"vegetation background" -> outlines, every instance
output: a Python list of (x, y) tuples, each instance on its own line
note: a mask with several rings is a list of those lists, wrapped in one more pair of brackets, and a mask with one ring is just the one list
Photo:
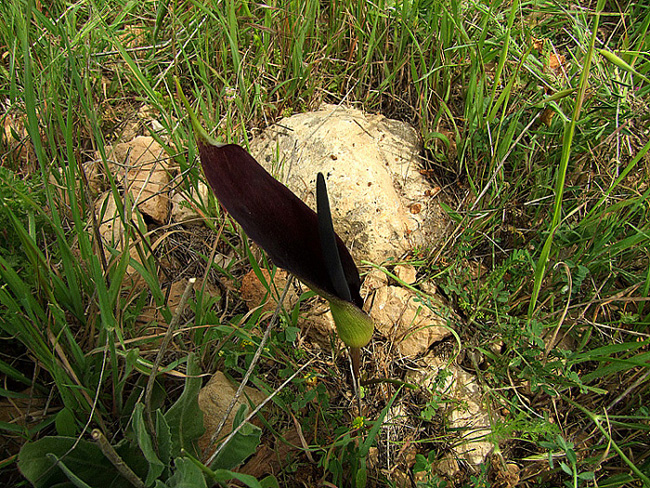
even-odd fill
[[(640, 1), (464, 0), (201, 1), (189, 0), (4, 0), (0, 6), (0, 82), (2, 134), (0, 145), (0, 334), (2, 479), (15, 485), (34, 485), (109, 486), (102, 472), (117, 486), (204, 486), (237, 478), (247, 486), (515, 486), (650, 486), (650, 384), (649, 147), (650, 5)], [(212, 197), (193, 202), (209, 220), (209, 231), (194, 232), (144, 221), (121, 191), (120, 182), (109, 176), (108, 187), (117, 198), (128, 244), (120, 251), (98, 241), (94, 199), (82, 164), (97, 157), (106, 165), (106, 145), (121, 141), (133, 120), (165, 147), (182, 174), (174, 183), (189, 191), (203, 181), (186, 115), (175, 93), (173, 76), (177, 76), (204, 121), (222, 140), (246, 143), (254, 130), (328, 100), (410, 122), (420, 131), (424, 147), (422, 169), (442, 190), (453, 225), (449, 239), (403, 257), (417, 268), (419, 281), (434, 280), (463, 320), (458, 344), (450, 346), (478, 376), (495, 413), (492, 428), (495, 453), (478, 472), (465, 465), (455, 479), (444, 479), (436, 464), (460, 437), (443, 422), (444, 392), (412, 392), (394, 387), (387, 398), (405, 405), (418, 434), (415, 464), (404, 459), (401, 440), (380, 438), (388, 399), (370, 393), (368, 418), (354, 418), (344, 357), (334, 345), (328, 359), (295, 347), (297, 312), (280, 314), (264, 348), (258, 347), (269, 318), (260, 312), (248, 314), (235, 288), (240, 278), (259, 263), (233, 224), (224, 219)], [(251, 424), (239, 439), (249, 454), (261, 443), (274, 446), (286, 426), (299, 422), (307, 439), (280, 464), (274, 476), (259, 479), (232, 472), (243, 459), (219, 459), (207, 469), (192, 446), (202, 427), (194, 424), (200, 376), (221, 369), (241, 381), (258, 351), (263, 358), (252, 370), (251, 382), (264, 391), (282, 390), (257, 418), (264, 431)], [(236, 284), (217, 295), (197, 292), (178, 315), (168, 306), (171, 274)], [(108, 459), (115, 454), (125, 460), (132, 474), (117, 475)], [(236, 256), (225, 269), (214, 261), (213, 248)], [(137, 319), (147, 307), (159, 313), (146, 327)], [(127, 266), (132, 265), (147, 286), (136, 288)], [(516, 466), (516, 479), (507, 478), (508, 466)], [(379, 459), (368, 458), (376, 445)]]

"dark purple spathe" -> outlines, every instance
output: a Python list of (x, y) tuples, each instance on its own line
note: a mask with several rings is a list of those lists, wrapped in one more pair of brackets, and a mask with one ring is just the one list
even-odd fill
[[(317, 214), (285, 186), (270, 175), (246, 150), (236, 144), (220, 145), (207, 144), (198, 137), (198, 146), (202, 167), (208, 181), (217, 198), (228, 212), (241, 226), (248, 236), (266, 252), (276, 265), (287, 270), (316, 290), (340, 299), (330, 278), (323, 255), (319, 235)], [(340, 237), (336, 236), (337, 245), (346, 280), (350, 290), (352, 302), (361, 309), (364, 303), (359, 293), (360, 283), (359, 273), (349, 252)]]

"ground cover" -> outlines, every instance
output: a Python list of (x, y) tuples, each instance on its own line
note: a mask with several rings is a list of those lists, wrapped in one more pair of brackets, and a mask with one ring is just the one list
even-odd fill
[[(0, 4), (0, 88), (2, 100), (0, 151), (0, 334), (2, 478), (29, 485), (17, 469), (18, 453), (29, 461), (41, 487), (53, 482), (37, 468), (58, 462), (60, 475), (83, 487), (89, 459), (110, 476), (112, 452), (126, 460), (133, 474), (117, 477), (128, 484), (205, 486), (206, 479), (225, 484), (236, 477), (250, 486), (537, 486), (650, 486), (648, 383), (650, 323), (648, 92), (650, 11), (643, 2), (454, 1), (306, 1), (234, 2), (83, 0), (77, 2), (12, 0)], [(339, 103), (410, 122), (423, 138), (422, 171), (442, 192), (451, 224), (445, 241), (409, 251), (399, 262), (377, 263), (390, 273), (398, 263), (414, 266), (418, 284), (434, 281), (461, 320), (457, 339), (436, 345), (439, 353), (478, 377), (492, 415), (490, 438), (495, 452), (479, 469), (462, 464), (452, 477), (442, 462), (462, 434), (448, 427), (442, 413), (450, 398), (442, 387), (412, 390), (394, 382), (367, 385), (363, 417), (354, 408), (346, 353), (335, 343), (320, 352), (300, 347), (299, 308), (277, 315), (265, 348), (258, 347), (270, 318), (260, 310), (250, 313), (240, 294), (242, 278), (267, 263), (201, 187), (203, 180), (187, 115), (175, 91), (175, 75), (204, 123), (219, 139), (246, 145), (254, 133), (285, 116), (318, 107), (322, 102)], [(258, 351), (262, 359), (252, 371), (251, 384), (278, 395), (239, 439), (242, 445), (266, 450), (275, 476), (231, 474), (248, 450), (204, 470), (193, 442), (198, 435), (196, 397), (204, 376), (221, 369), (240, 382)], [(192, 196), (192, 207), (209, 225), (191, 230), (147, 214), (124, 190), (119, 168), (109, 165), (114, 147), (145, 135), (160, 146), (173, 177), (159, 184)], [(120, 230), (120, 244), (106, 245), (96, 197), (110, 190)], [(388, 405), (400, 405), (414, 436), (386, 436)], [(182, 307), (183, 289), (171, 289), (175, 277), (200, 278), (200, 286)], [(404, 381), (410, 365), (385, 357), (389, 379)], [(363, 358), (369, 377), (377, 373), (376, 357)], [(93, 166), (106, 174), (95, 180)]]

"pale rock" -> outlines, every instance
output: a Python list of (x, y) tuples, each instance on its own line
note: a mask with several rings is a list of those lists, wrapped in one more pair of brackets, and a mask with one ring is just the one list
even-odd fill
[(107, 191), (99, 197), (95, 204), (95, 213), (99, 227), (99, 232), (105, 244), (118, 250), (121, 251), (123, 247), (124, 227), (112, 191)]
[(132, 117), (124, 123), (124, 127), (119, 137), (120, 140), (131, 140), (136, 137), (137, 137), (140, 130), (140, 121), (136, 118)]
[(290, 116), (265, 130), (251, 142), (250, 152), (260, 163), (311, 207), (315, 208), (316, 173), (321, 172), (326, 176), (335, 229), (348, 246), (357, 262), (364, 260), (380, 263), (390, 258), (396, 258), (415, 247), (426, 247), (442, 238), (444, 214), (432, 194), (430, 185), (418, 170), (421, 147), (416, 131), (407, 124), (377, 115), (365, 114), (359, 110), (324, 104), (318, 111)]
[(433, 297), (441, 298), (438, 294), (438, 288), (436, 284), (431, 281), (424, 281), (419, 284), (419, 288), (425, 295)]
[[(0, 137), (4, 146), (3, 166), (19, 168), (27, 174), (30, 174), (36, 170), (38, 166), (35, 150), (26, 126), (26, 116), (15, 112), (5, 112), (2, 117), (2, 123), (3, 127), (0, 131)], [(46, 140), (44, 134), (39, 132), (41, 140)], [(7, 162), (4, 161), (4, 157), (7, 157)]]
[(521, 470), (517, 464), (511, 463), (506, 463), (501, 454), (496, 454), (492, 456), (491, 463), (492, 472), (491, 475), (491, 486), (494, 488), (514, 488), (515, 486), (519, 486), (521, 474)]
[(371, 469), (375, 469), (379, 467), (379, 449), (376, 447), (370, 447), (368, 451), (368, 454), (366, 460), (367, 464)]
[(490, 350), (496, 355), (500, 355), (503, 352), (504, 344), (503, 340), (498, 339), (493, 342), (492, 341), (489, 345)]
[[(124, 250), (126, 239), (125, 228), (116, 204), (112, 191), (106, 191), (95, 201), (94, 208), (95, 214), (99, 229), (99, 233), (104, 244), (120, 252)], [(129, 252), (130, 258), (142, 264), (140, 254), (136, 246), (141, 244), (129, 239)], [(146, 227), (141, 216), (136, 209), (131, 209), (132, 215), (131, 222), (138, 225), (141, 233), (146, 233)], [(135, 269), (130, 264), (127, 268), (126, 273), (129, 276), (137, 274)], [(149, 250), (143, 247), (142, 252), (149, 255)]]
[(168, 158), (162, 146), (151, 137), (147, 136), (139, 136), (126, 143), (120, 143), (106, 148), (110, 167), (118, 184), (122, 184), (130, 193), (140, 211), (159, 224), (166, 223), (170, 211), (169, 186), (170, 179)]
[[(425, 369), (411, 372), (407, 375), (410, 381), (421, 385), (426, 388), (442, 392), (453, 401), (447, 402), (449, 406), (445, 413), (448, 421), (449, 429), (458, 431), (461, 439), (452, 450), (454, 458), (462, 459), (473, 466), (477, 466), (484, 462), (489, 454), (493, 451), (493, 444), (487, 440), (491, 430), (490, 414), (483, 405), (483, 394), (475, 376), (468, 373), (455, 364), (450, 364), (436, 357), (426, 355), (422, 360), (426, 365)], [(444, 376), (440, 382), (435, 381), (441, 372)]]
[(402, 264), (400, 265), (396, 265), (394, 269), (394, 274), (402, 281), (407, 284), (413, 284), (416, 282), (417, 270), (413, 265), (409, 264)]
[(151, 122), (151, 128), (154, 132), (158, 133), (162, 133), (165, 129), (165, 128), (157, 119), (153, 119)]
[(436, 463), (435, 468), (437, 472), (450, 479), (456, 476), (460, 470), (458, 462), (454, 456), (450, 454), (446, 454), (445, 456)]
[[(176, 314), (178, 306), (185, 291), (188, 285), (188, 281), (182, 278), (181, 280), (173, 282), (169, 288), (169, 290), (165, 290), (167, 297), (167, 304), (173, 317)], [(196, 280), (193, 289), (197, 288), (197, 284)]]
[[(66, 208), (66, 215), (72, 219), (71, 208), (71, 202), (69, 188), (67, 182), (68, 175), (71, 175), (71, 168), (64, 169), (59, 167), (53, 167), (48, 177), (49, 183), (58, 195), (59, 202), (64, 203)], [(84, 175), (87, 182), (86, 188), (90, 196), (95, 198), (104, 191), (104, 179), (98, 161), (90, 161), (82, 164), (82, 169), (85, 175), (77, 174), (75, 175), (82, 183)], [(81, 194), (76, 191), (76, 197), (78, 204)], [(79, 188), (74, 185), (75, 191)], [(75, 171), (79, 172), (75, 165)]]
[[(199, 449), (203, 452), (209, 447), (211, 439), (222, 419), (236, 393), (238, 386), (232, 384), (222, 372), (217, 371), (205, 386), (200, 390), (198, 398), (199, 407), (203, 413), (205, 432), (198, 442)], [(259, 405), (267, 396), (261, 392), (251, 387), (245, 386), (242, 395), (238, 398), (224, 425), (219, 437), (223, 437), (231, 432), (235, 415), (242, 405), (250, 406), (249, 400), (255, 405)]]
[(431, 345), (442, 340), (451, 335), (442, 310), (436, 312), (416, 299), (418, 294), (404, 288), (395, 286), (385, 286), (376, 290), (373, 299), (366, 301), (366, 307), (370, 307), (369, 314), (373, 318), (376, 327), (382, 334), (393, 342), (402, 356), (414, 356), (426, 352)]
[(217, 266), (223, 269), (228, 269), (232, 262), (237, 260), (237, 257), (233, 251), (226, 255), (217, 251), (214, 254), (214, 258), (213, 263)]
[(361, 291), (362, 295), (369, 293), (378, 289), (384, 287), (388, 284), (388, 279), (385, 273), (377, 269), (373, 269), (368, 273), (366, 274), (363, 282)]
[(50, 173), (48, 177), (48, 182), (51, 187), (56, 193), (58, 197), (59, 202), (64, 203), (66, 208), (66, 214), (70, 215), (68, 210), (70, 206), (70, 200), (68, 192), (66, 187), (65, 180), (65, 176), (62, 168), (54, 167)]
[[(416, 472), (413, 477), (415, 482), (415, 486), (427, 486), (431, 478), (430, 474), (424, 471)], [(398, 486), (403, 487), (407, 487), (414, 486), (410, 483), (408, 483), (409, 480), (406, 478), (403, 483)]]
[[(415, 485), (412, 483), (411, 476), (412, 469), (415, 464), (418, 451), (417, 446), (413, 445), (409, 445), (403, 453), (401, 454), (402, 462), (398, 463), (392, 465), (391, 469), (381, 469), (381, 471), (391, 482), (390, 486), (394, 486), (396, 488), (410, 488), (415, 486), (428, 486), (424, 484), (427, 478), (426, 473), (420, 472), (413, 474), (412, 478), (416, 481)], [(421, 485), (418, 483), (424, 483)]]
[(103, 192), (107, 185), (106, 184), (101, 167), (101, 161), (97, 160), (94, 160), (83, 163), (82, 166), (92, 196), (96, 196)]
[(318, 302), (315, 306), (310, 309), (305, 316), (300, 316), (298, 320), (298, 326), (301, 330), (304, 336), (313, 344), (325, 349), (329, 349), (332, 343), (332, 339), (336, 334), (336, 326), (328, 305), (322, 302)]
[(197, 206), (196, 201), (207, 202), (209, 191), (208, 187), (203, 182), (199, 182), (198, 187), (198, 191), (193, 188), (188, 191), (182, 191), (178, 190), (173, 193), (172, 198), (172, 220), (177, 223), (187, 225), (200, 225), (205, 223), (205, 217)]
[[(250, 311), (261, 306), (264, 311), (272, 312), (274, 311), (286, 285), (288, 280), (288, 272), (277, 268), (272, 281), (268, 269), (261, 269), (261, 272), (267, 284), (263, 284), (253, 270), (250, 271), (243, 277), (240, 290), (242, 298), (246, 303)], [(294, 306), (299, 301), (299, 296), (294, 287), (292, 285), (286, 294), (283, 304), (286, 311), (291, 312)]]
[[(149, 125), (153, 132), (160, 133), (164, 131), (165, 129), (158, 119), (161, 115), (158, 110), (148, 105), (143, 105), (138, 111), (138, 117), (145, 125)], [(171, 121), (177, 120), (171, 115)]]

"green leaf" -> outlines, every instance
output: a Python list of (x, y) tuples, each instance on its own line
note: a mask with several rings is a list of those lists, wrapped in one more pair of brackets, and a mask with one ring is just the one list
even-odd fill
[(161, 460), (166, 466), (170, 465), (171, 460), (172, 438), (170, 428), (164, 416), (160, 410), (156, 410), (156, 416), (155, 425), (157, 437), (158, 449), (158, 455)]
[(381, 412), (379, 418), (375, 421), (373, 426), (368, 434), (367, 438), (362, 442), (359, 448), (359, 456), (363, 458), (367, 456), (370, 449), (383, 423), (384, 419), (401, 389), (398, 390), (391, 399)]
[(18, 466), (23, 476), (37, 488), (44, 488), (56, 485), (69, 486), (69, 478), (64, 472), (61, 464), (55, 465), (54, 459), (63, 460), (67, 469), (83, 482), (98, 486), (116, 488), (132, 488), (130, 484), (120, 476), (103, 454), (96, 444), (81, 439), (74, 449), (68, 453), (77, 441), (75, 437), (52, 436), (24, 445), (19, 454)]
[(161, 475), (165, 468), (165, 466), (158, 457), (154, 449), (152, 439), (147, 429), (143, 416), (144, 404), (138, 403), (135, 408), (133, 416), (133, 425), (139, 447), (148, 463), (148, 473), (145, 482), (145, 486), (152, 486), (154, 482)]
[(247, 486), (251, 488), (263, 488), (259, 481), (254, 477), (250, 475), (233, 472), (225, 469), (217, 469), (212, 472), (212, 476), (215, 481), (222, 482), (231, 481), (229, 480), (235, 479), (243, 483)]
[(64, 462), (55, 455), (51, 453), (47, 453), (47, 458), (52, 461), (53, 464), (58, 464), (58, 466), (64, 473), (76, 488), (92, 488), (76, 475), (73, 471), (68, 468)]
[(267, 487), (272, 488), (277, 485), (270, 484), (263, 486), (256, 478), (250, 475), (237, 473), (224, 469), (220, 469), (212, 470), (204, 465), (194, 457), (188, 455), (185, 460), (192, 463), (195, 467), (218, 483), (226, 482), (235, 479), (243, 483), (251, 488), (263, 488)]
[(585, 472), (577, 474), (577, 477), (582, 480), (589, 481), (593, 480), (595, 478), (595, 474), (592, 472)]
[(157, 6), (157, 12), (156, 19), (154, 27), (153, 36), (152, 34), (154, 47), (155, 47), (157, 40), (158, 34), (168, 12), (169, 2), (168, 0), (159, 0)]
[(167, 484), (171, 488), (207, 488), (204, 473), (197, 465), (187, 458), (179, 457), (174, 460), (175, 469), (173, 476), (170, 477)]
[(455, 210), (445, 203), (440, 201), (440, 205), (443, 209), (449, 216), (451, 218), (457, 223), (460, 223), (463, 219), (461, 215)]
[(355, 488), (365, 488), (367, 481), (367, 474), (366, 461), (364, 456), (359, 459), (359, 466), (355, 474)]
[(278, 481), (276, 477), (272, 475), (268, 475), (268, 476), (261, 480), (260, 484), (262, 488), (280, 488), (279, 482)]
[(203, 413), (198, 406), (198, 396), (201, 385), (201, 379), (197, 376), (199, 371), (195, 357), (191, 354), (187, 362), (187, 378), (183, 392), (176, 402), (166, 413), (164, 417), (169, 427), (171, 435), (171, 457), (179, 457), (182, 449), (194, 456), (198, 456), (197, 442), (205, 430), (203, 424)]
[(610, 51), (602, 49), (595, 49), (611, 63), (623, 70), (629, 72), (638, 76), (648, 83), (650, 83), (650, 80), (642, 74), (640, 73), (625, 61), (614, 53)]
[[(220, 469), (230, 469), (236, 467), (255, 452), (260, 442), (261, 432), (260, 428), (247, 422), (239, 431), (228, 443), (214, 460), (210, 467)], [(246, 405), (242, 405), (237, 412), (233, 424), (233, 429), (239, 426), (242, 422), (248, 409)]]
[(72, 437), (76, 435), (77, 431), (76, 420), (74, 414), (70, 408), (65, 407), (56, 415), (55, 424), (56, 430), (59, 435)]

